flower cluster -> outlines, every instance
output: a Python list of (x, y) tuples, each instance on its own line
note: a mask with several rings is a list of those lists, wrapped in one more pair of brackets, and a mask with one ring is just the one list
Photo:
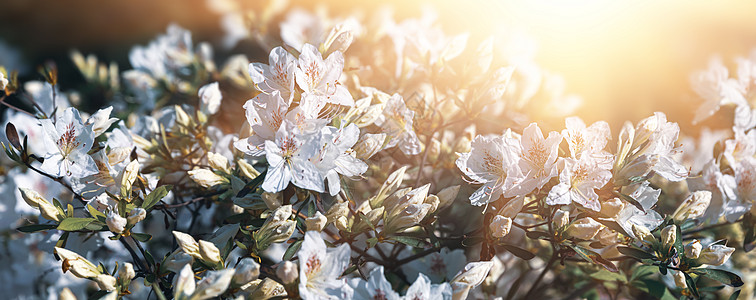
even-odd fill
[[(729, 78), (727, 68), (717, 61), (693, 78), (693, 88), (705, 101), (696, 115), (699, 122), (726, 106), (735, 106), (732, 131), (703, 131), (698, 139), (681, 134), (679, 126), (660, 111), (635, 123), (627, 121), (615, 136), (605, 120), (589, 124), (572, 114), (580, 99), (564, 93), (564, 80), (537, 66), (528, 50), (501, 51), (529, 44), (520, 34), (476, 40), (465, 33), (447, 34), (428, 10), (418, 18), (396, 19), (386, 10), (366, 15), (334, 15), (287, 8), (276, 0), (247, 11), (233, 1), (211, 1), (211, 7), (223, 17), (225, 50), (244, 40), (265, 50), (264, 57), (230, 56), (218, 67), (211, 43), (194, 43), (190, 32), (174, 24), (149, 44), (131, 49), (129, 70), (74, 51), (71, 57), (84, 82), (59, 77), (55, 64), (41, 67), (43, 80), (20, 83), (17, 76), (0, 67), (0, 103), (5, 104), (1, 191), (1, 240), (9, 251), (0, 260), (12, 268), (0, 272), (16, 297), (135, 299), (456, 299), (589, 297), (595, 295), (624, 298), (707, 297), (715, 293), (736, 293), (754, 274), (746, 253), (756, 246), (756, 113), (750, 92), (756, 59), (738, 59), (738, 78)], [(88, 97), (106, 98), (109, 106), (86, 114)], [(75, 90), (60, 91), (60, 80)]]

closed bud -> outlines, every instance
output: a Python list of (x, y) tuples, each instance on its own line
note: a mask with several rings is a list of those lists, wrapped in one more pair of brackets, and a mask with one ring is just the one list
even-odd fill
[(200, 110), (205, 114), (209, 116), (214, 114), (218, 111), (221, 104), (222, 99), (222, 95), (217, 82), (216, 82), (205, 85), (198, 90), (198, 95), (200, 99)]
[(201, 258), (199, 250), (199, 245), (195, 239), (188, 234), (176, 231), (172, 232), (176, 239), (179, 246), (185, 253), (190, 255), (196, 258)]
[(682, 288), (683, 289), (687, 287), (686, 280), (684, 273), (681, 271), (675, 270), (671, 272), (674, 279), (675, 284), (678, 288)]
[(110, 211), (106, 219), (106, 223), (110, 231), (117, 234), (123, 233), (127, 224), (127, 219), (122, 217), (118, 214), (112, 211)]
[(175, 281), (173, 286), (175, 299), (186, 299), (193, 295), (196, 289), (196, 284), (194, 278), (194, 273), (192, 269), (190, 264), (185, 264), (180, 270), (173, 280)]
[(260, 273), (260, 266), (253, 258), (247, 257), (241, 260), (237, 265), (235, 269), (235, 273), (233, 278), (233, 282), (237, 285), (243, 285), (255, 280), (259, 277)]
[(384, 212), (384, 207), (379, 207), (377, 208), (372, 210), (366, 214), (366, 218), (371, 222), (373, 226), (376, 226), (381, 219), (382, 219)]
[(95, 276), (94, 280), (97, 284), (100, 289), (100, 290), (107, 291), (113, 291), (115, 290), (116, 278), (110, 275), (102, 274)]
[(514, 219), (521, 210), (523, 206), (525, 201), (524, 197), (515, 197), (505, 204), (499, 212), (498, 214), (509, 218)]
[(279, 283), (275, 281), (270, 278), (265, 278), (258, 283), (255, 288), (248, 288), (254, 291), (246, 299), (268, 299), (276, 297), (283, 297), (287, 295), (284, 287)]
[(725, 245), (713, 244), (702, 250), (697, 262), (702, 264), (706, 264), (714, 266), (719, 266), (725, 263), (729, 258), (735, 250), (734, 248), (723, 246)]
[(387, 218), (385, 222), (386, 226), (383, 232), (391, 233), (398, 232), (404, 229), (418, 225), (425, 217), (429, 212), (432, 206), (422, 203), (424, 204), (412, 204), (408, 206), (402, 211)]
[(147, 211), (142, 208), (135, 208), (130, 211), (130, 212), (127, 219), (128, 220), (128, 224), (135, 224), (145, 219), (146, 217), (146, 212)]
[(496, 215), (489, 226), (492, 236), (497, 238), (501, 238), (507, 235), (510, 231), (512, 224), (512, 218), (506, 217), (500, 215)]
[(162, 266), (167, 270), (178, 274), (185, 265), (190, 265), (193, 263), (194, 259), (192, 255), (185, 253), (182, 248), (181, 252), (178, 250), (174, 252), (167, 258), (166, 258), (165, 262)]
[(692, 219), (697, 218), (703, 215), (707, 209), (711, 201), (712, 195), (710, 191), (696, 191), (691, 194), (677, 209), (673, 215), (673, 219), (678, 221), (682, 221), (688, 219)]
[(305, 224), (308, 231), (317, 231), (319, 232), (323, 230), (327, 223), (327, 218), (322, 214), (318, 211), (311, 217), (309, 217), (305, 219)]
[(702, 246), (699, 240), (695, 240), (691, 242), (684, 246), (684, 250), (685, 256), (686, 257), (690, 259), (697, 259), (700, 255), (702, 251)]
[(255, 236), (258, 242), (258, 249), (261, 250), (265, 249), (273, 243), (277, 243), (285, 241), (289, 239), (294, 232), (296, 228), (296, 221), (291, 220), (287, 220), (279, 224), (279, 226), (272, 228), (268, 227), (264, 227), (258, 231)]
[(276, 271), (276, 274), (283, 283), (287, 285), (292, 283), (296, 281), (298, 277), (298, 269), (297, 264), (293, 263), (290, 261), (284, 261), (280, 263)]
[(215, 264), (219, 264), (221, 261), (220, 252), (218, 248), (212, 243), (201, 239), (198, 243), (199, 247), (199, 252), (202, 260)]
[(427, 196), (423, 202), (423, 203), (431, 205), (430, 213), (436, 211), (439, 205), (440, 201), (438, 197), (434, 195), (430, 195), (428, 196)]
[(72, 274), (80, 278), (94, 278), (101, 273), (94, 264), (87, 260), (83, 257), (72, 251), (58, 247), (54, 248), (56, 254), (62, 259), (62, 268), (64, 273), (70, 270)]
[(554, 226), (557, 228), (562, 228), (568, 225), (569, 223), (569, 211), (561, 210), (561, 209), (556, 211), (553, 218)]
[(49, 202), (43, 198), (40, 194), (33, 190), (24, 188), (19, 188), (23, 199), (30, 207), (38, 208), (43, 216), (44, 217), (50, 220), (57, 221), (61, 220), (58, 209)]
[(664, 249), (669, 249), (674, 246), (675, 240), (676, 242), (677, 229), (676, 225), (672, 224), (667, 226), (661, 230), (661, 238)]
[(349, 203), (347, 202), (341, 202), (336, 204), (335, 204), (330, 208), (326, 214), (327, 219), (328, 223), (330, 223), (334, 222), (340, 217), (344, 216), (344, 217), (348, 215), (349, 211)]
[(216, 170), (222, 171), (226, 173), (230, 173), (230, 165), (228, 159), (224, 156), (220, 154), (212, 152), (208, 152), (207, 154), (208, 160), (210, 167)]
[(484, 261), (480, 262), (476, 262), (468, 263), (451, 281), (451, 283), (463, 284), (468, 286), (472, 288), (477, 286), (481, 284), (486, 277), (493, 266), (493, 263), (489, 261)]
[(0, 69), (0, 90), (5, 90), (9, 82), (7, 78), (6, 78), (4, 73)]
[(443, 208), (448, 206), (452, 204), (456, 198), (458, 194), (460, 187), (460, 185), (456, 185), (454, 186), (446, 187), (436, 194), (440, 202), (439, 204), (439, 208)]
[(229, 182), (228, 179), (218, 175), (211, 171), (212, 170), (198, 168), (193, 170), (187, 171), (191, 179), (202, 187), (207, 188), (213, 187), (219, 185), (226, 184)]
[(257, 171), (251, 164), (249, 164), (245, 159), (241, 158), (237, 160), (237, 165), (240, 171), (243, 176), (250, 180), (254, 179), (261, 174), (259, 173), (261, 172)]
[(273, 210), (277, 209), (277, 208), (281, 207), (282, 201), (282, 197), (280, 193), (276, 193), (264, 192), (260, 195), (263, 201), (266, 205), (268, 209)]
[(345, 216), (339, 216), (334, 222), (335, 227), (341, 231), (348, 232), (350, 231), (349, 221), (347, 217)]
[(377, 207), (382, 205), (387, 196), (392, 194), (398, 189), (402, 182), (404, 178), (405, 173), (408, 167), (404, 166), (391, 173), (381, 187), (378, 192), (370, 201), (371, 207)]
[(174, 108), (175, 108), (176, 118), (176, 123), (188, 128), (192, 128), (194, 123), (192, 119), (179, 105), (175, 105)]
[(601, 229), (602, 225), (590, 217), (586, 217), (578, 220), (569, 225), (565, 232), (566, 235), (569, 236), (584, 240), (589, 240), (593, 238), (599, 231)]
[[(77, 300), (76, 296), (73, 293), (70, 289), (66, 287), (59, 293), (59, 295), (58, 299), (61, 300)], [(2, 72), (0, 72), (0, 76), (2, 76)]]
[(118, 273), (118, 277), (122, 279), (123, 280), (129, 280), (133, 279), (136, 275), (132, 264), (127, 262), (122, 265), (121, 269), (119, 269)]
[(192, 297), (198, 299), (208, 299), (217, 297), (224, 293), (230, 284), (234, 274), (234, 269), (225, 269), (223, 270), (206, 272), (205, 277), (197, 283), (196, 289)]
[(635, 236), (636, 239), (640, 241), (644, 244), (648, 245), (652, 244), (656, 240), (653, 235), (648, 228), (634, 224), (632, 224), (632, 232)]
[(133, 160), (124, 168), (120, 183), (121, 185), (121, 193), (125, 198), (129, 198), (131, 190), (132, 190), (132, 186), (138, 176), (140, 166), (139, 161)]
[(375, 154), (382, 149), (386, 136), (385, 132), (378, 134), (364, 134), (353, 147), (355, 154), (357, 158), (363, 160), (367, 160)]
[(624, 207), (624, 203), (618, 198), (613, 198), (606, 201), (601, 204), (601, 209), (600, 213), (607, 218), (615, 218)]

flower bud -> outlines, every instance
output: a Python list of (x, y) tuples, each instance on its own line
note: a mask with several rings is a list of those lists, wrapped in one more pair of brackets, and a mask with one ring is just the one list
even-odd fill
[(377, 208), (372, 210), (366, 214), (366, 218), (371, 222), (373, 226), (376, 226), (381, 219), (382, 219), (384, 212), (384, 207), (379, 207)]
[(412, 204), (408, 206), (400, 212), (389, 217), (385, 222), (384, 232), (393, 233), (419, 224), (429, 212), (432, 206), (422, 203), (424, 204)]
[(80, 278), (91, 278), (95, 277), (101, 273), (96, 266), (81, 256), (74, 252), (60, 247), (55, 247), (54, 249), (56, 254), (63, 260), (62, 269), (64, 273), (70, 269), (71, 273)]
[(712, 195), (710, 191), (702, 191), (704, 190), (694, 192), (679, 206), (673, 215), (673, 219), (678, 221), (682, 221), (688, 219), (692, 219), (697, 218), (703, 215), (707, 209), (711, 201)]
[(512, 224), (512, 219), (508, 217), (505, 217), (501, 215), (496, 215), (493, 219), (491, 224), (489, 226), (492, 235), (497, 238), (501, 238), (507, 235), (510, 231)]
[(341, 202), (334, 205), (330, 208), (326, 214), (327, 219), (328, 223), (336, 222), (334, 221), (343, 216), (347, 216), (349, 212), (349, 203), (347, 202)]
[(364, 134), (353, 147), (355, 154), (357, 158), (363, 160), (367, 160), (381, 150), (385, 141), (386, 137), (386, 133), (381, 133), (379, 134)]
[(50, 220), (57, 221), (61, 221), (61, 218), (58, 209), (53, 205), (42, 197), (40, 194), (33, 190), (24, 188), (18, 188), (21, 192), (22, 197), (27, 204), (32, 207), (39, 209), (43, 217)]
[(121, 189), (121, 195), (125, 198), (130, 200), (130, 195), (132, 188), (132, 186), (138, 176), (140, 165), (137, 160), (133, 160), (124, 168), (121, 177), (120, 185)]
[(568, 225), (569, 223), (569, 211), (567, 211), (559, 209), (555, 213), (553, 218), (554, 226), (557, 228), (562, 228)]
[(431, 205), (431, 207), (430, 212), (434, 212), (438, 208), (440, 201), (438, 197), (434, 195), (431, 195), (427, 196), (423, 202), (423, 203)]
[(298, 269), (297, 264), (290, 261), (284, 261), (280, 263), (276, 271), (276, 274), (283, 283), (287, 285), (292, 283), (296, 281), (298, 277)]
[(674, 244), (676, 240), (677, 229), (676, 225), (672, 224), (667, 226), (661, 230), (661, 238), (664, 249), (669, 249), (674, 246)]
[(348, 232), (350, 231), (349, 221), (347, 217), (345, 216), (339, 216), (334, 222), (335, 227), (341, 231)]
[(673, 269), (672, 274), (676, 286), (683, 289), (687, 287), (686, 280), (684, 273), (682, 271), (674, 270)]
[(699, 240), (695, 240), (691, 242), (684, 246), (684, 250), (685, 256), (686, 257), (690, 259), (697, 259), (700, 255), (702, 251), (702, 246)]
[(205, 188), (209, 188), (218, 185), (227, 184), (229, 181), (225, 178), (216, 174), (210, 170), (206, 169), (202, 169), (198, 168), (193, 170), (188, 171), (188, 173), (193, 181), (194, 181), (201, 186)]
[(106, 219), (106, 223), (110, 231), (117, 234), (123, 233), (127, 224), (127, 219), (122, 217), (118, 214), (112, 211), (110, 211)]
[(200, 99), (200, 110), (207, 115), (211, 115), (217, 113), (221, 104), (222, 99), (222, 95), (219, 87), (218, 82), (214, 82), (201, 87), (198, 92), (198, 95)]
[(632, 224), (632, 232), (635, 236), (636, 240), (637, 239), (648, 246), (656, 240), (650, 230), (643, 226), (635, 225), (637, 224)]
[(724, 264), (729, 258), (735, 250), (734, 248), (723, 246), (725, 245), (713, 244), (702, 250), (700, 255), (697, 260), (698, 263), (711, 265), (714, 266), (718, 266)]
[(234, 274), (234, 269), (225, 269), (223, 270), (206, 272), (206, 276), (201, 280), (197, 284), (195, 292), (193, 294), (193, 298), (202, 299), (208, 299), (220, 296), (227, 289), (230, 284)]
[(176, 231), (171, 231), (176, 239), (179, 246), (185, 253), (190, 255), (196, 258), (201, 258), (199, 250), (199, 245), (195, 239), (188, 234)]
[(601, 229), (602, 225), (590, 217), (586, 217), (578, 220), (574, 222), (565, 230), (565, 234), (568, 236), (574, 237), (579, 239), (588, 240), (592, 239), (599, 231)]
[(323, 230), (327, 223), (327, 218), (322, 214), (318, 211), (311, 217), (309, 217), (305, 219), (305, 224), (308, 231), (317, 231), (319, 232)]
[(176, 115), (176, 123), (188, 128), (192, 128), (194, 123), (192, 119), (179, 105), (175, 105), (174, 107)]
[(604, 216), (608, 218), (615, 218), (624, 207), (624, 203), (618, 198), (613, 198), (606, 201), (601, 204), (601, 209), (600, 213)]
[(1, 70), (0, 73), (0, 90), (5, 90), (5, 89), (9, 82), (5, 75)]
[(111, 125), (120, 119), (114, 118), (110, 118), (110, 115), (114, 107), (111, 106), (106, 108), (100, 109), (94, 114), (87, 119), (85, 125), (91, 125), (95, 136), (96, 137), (100, 135), (106, 131)]
[(136, 276), (133, 265), (127, 262), (122, 265), (121, 269), (119, 269), (118, 273), (118, 277), (123, 280), (130, 280), (134, 278)]
[(265, 226), (256, 232), (255, 236), (258, 244), (258, 249), (261, 250), (265, 249), (271, 245), (269, 244), (282, 242), (288, 240), (294, 232), (296, 228), (296, 221), (291, 220), (287, 220), (280, 223), (275, 227), (270, 226), (266, 227)]
[(370, 203), (371, 207), (378, 207), (382, 205), (387, 196), (392, 194), (398, 189), (402, 182), (406, 171), (408, 167), (404, 166), (391, 173), (381, 187), (378, 192), (374, 197), (370, 199)]
[(262, 200), (264, 201), (268, 209), (273, 210), (277, 209), (277, 208), (281, 207), (282, 201), (282, 197), (280, 193), (276, 193), (264, 192), (261, 195)]
[(98, 274), (94, 279), (100, 289), (100, 290), (107, 291), (113, 291), (117, 288), (115, 286), (116, 282), (116, 278), (110, 275), (102, 274)]
[(128, 220), (128, 224), (135, 224), (145, 219), (146, 215), (146, 211), (142, 208), (135, 208), (131, 210), (127, 219)]
[[(59, 295), (58, 299), (61, 300), (77, 300), (76, 296), (73, 293), (70, 289), (66, 287), (59, 293)], [(2, 76), (2, 72), (0, 72), (0, 77)]]
[(505, 204), (499, 212), (499, 215), (510, 218), (515, 218), (522, 208), (524, 204), (524, 197), (515, 197)]
[(233, 278), (233, 282), (238, 285), (243, 285), (252, 281), (258, 278), (260, 274), (260, 266), (253, 258), (247, 257), (241, 260), (235, 269), (235, 273)]
[(284, 287), (279, 283), (269, 278), (266, 278), (262, 280), (258, 280), (259, 282), (255, 288), (251, 287), (244, 290), (254, 290), (247, 299), (268, 299), (276, 297), (283, 297), (287, 295)]
[(447, 187), (438, 192), (437, 194), (437, 198), (438, 196), (440, 202), (439, 204), (439, 208), (443, 208), (448, 206), (451, 205), (456, 198), (458, 194), (460, 187), (460, 185), (457, 185), (453, 186)]
[(476, 262), (468, 263), (451, 281), (451, 283), (459, 283), (467, 285), (470, 287), (475, 287), (481, 284), (486, 277), (493, 266), (493, 263), (489, 261), (484, 261), (480, 262)]
[(208, 152), (207, 155), (209, 164), (212, 169), (222, 171), (226, 173), (230, 173), (230, 165), (228, 159), (224, 156), (220, 154), (212, 152)]
[(193, 295), (196, 289), (196, 284), (194, 278), (194, 273), (192, 269), (190, 264), (185, 264), (180, 270), (175, 278), (174, 289), (174, 295), (176, 299), (185, 299)]
[(236, 162), (242, 175), (248, 179), (252, 180), (253, 179), (260, 175), (260, 172), (258, 171), (244, 159), (240, 157)]
[(198, 241), (199, 248), (199, 252), (202, 260), (213, 263), (213, 264), (217, 264), (221, 263), (221, 259), (219, 250), (213, 243), (203, 240)]

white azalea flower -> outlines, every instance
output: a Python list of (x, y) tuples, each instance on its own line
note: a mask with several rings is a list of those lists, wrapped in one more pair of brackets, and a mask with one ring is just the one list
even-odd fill
[(611, 178), (611, 172), (601, 167), (599, 162), (589, 155), (581, 155), (579, 159), (568, 158), (563, 160), (564, 167), (559, 176), (560, 183), (554, 186), (549, 193), (546, 199), (547, 205), (565, 205), (574, 202), (579, 204), (586, 208), (596, 211), (601, 211), (601, 206), (598, 195), (595, 190), (603, 187)]
[[(644, 210), (642, 211), (633, 205), (625, 205), (616, 218), (619, 225), (630, 235), (635, 236), (632, 227), (634, 225), (639, 226), (651, 231), (658, 226), (664, 219), (660, 214), (653, 210), (651, 208), (657, 203), (661, 190), (652, 188), (647, 180), (639, 185), (627, 187), (622, 190), (623, 193), (629, 193), (628, 195), (640, 203)], [(633, 192), (628, 192), (627, 189), (635, 188)]]
[(306, 232), (304, 240), (298, 253), (299, 261), (299, 290), (300, 296), (304, 299), (346, 299), (351, 296), (352, 290), (344, 281), (339, 278), (349, 265), (350, 252), (349, 245), (345, 243), (335, 248), (328, 249), (319, 232), (312, 231)]
[(735, 193), (731, 200), (727, 202), (724, 210), (724, 214), (728, 222), (734, 222), (750, 210), (756, 200), (756, 158), (749, 157), (738, 162), (734, 169), (736, 186), (735, 187)]
[(344, 62), (343, 54), (337, 51), (332, 53), (324, 61), (322, 55), (315, 46), (309, 44), (305, 44), (298, 59), (299, 67), (295, 70), (297, 84), (303, 91), (302, 98), (300, 105), (308, 118), (316, 118), (320, 115), (321, 111), (328, 103), (337, 105), (354, 106), (354, 100), (349, 92), (338, 80), (343, 70)]
[(566, 129), (562, 130), (562, 135), (567, 141), (571, 154), (572, 158), (579, 158), (584, 154), (593, 157), (600, 167), (606, 169), (610, 169), (613, 162), (613, 156), (604, 150), (608, 140), (611, 135), (608, 123), (601, 121), (596, 122), (587, 127), (585, 123), (578, 117), (569, 117), (565, 119)]
[(368, 276), (368, 280), (366, 281), (360, 279), (350, 282), (354, 291), (353, 299), (360, 300), (384, 299), (387, 300), (399, 300), (400, 296), (393, 289), (390, 283), (386, 279), (384, 275), (384, 266), (379, 266), (370, 271)]
[(310, 160), (311, 157), (316, 154), (318, 144), (312, 141), (319, 137), (312, 135), (307, 135), (303, 133), (293, 124), (289, 120), (285, 120), (281, 127), (276, 134), (275, 141), (265, 141), (265, 150), (266, 156), (269, 166), (262, 187), (266, 192), (279, 192), (286, 188), (290, 182), (299, 187), (319, 192), (324, 192), (324, 176)]
[(561, 143), (562, 137), (558, 132), (550, 132), (547, 139), (544, 137), (542, 132), (536, 123), (532, 123), (523, 130), (523, 134), (521, 138), (522, 152), (522, 158), (519, 164), (522, 169), (522, 173), (525, 174), (526, 178), (522, 185), (529, 187), (524, 190), (528, 190), (531, 185), (535, 189), (539, 189), (553, 177), (558, 174), (557, 163), (559, 144)]
[(288, 52), (282, 47), (276, 47), (270, 52), (268, 65), (260, 63), (253, 63), (249, 64), (249, 74), (253, 81), (262, 92), (266, 94), (271, 94), (277, 90), (281, 96), (286, 102), (290, 104), (293, 98), (293, 94), (295, 82), (295, 71), (297, 68), (297, 61), (292, 54)]
[(253, 156), (260, 156), (265, 155), (265, 141), (274, 139), (287, 113), (289, 106), (283, 99), (278, 91), (274, 91), (269, 94), (261, 93), (252, 99), (247, 101), (244, 105), (247, 121), (253, 132), (251, 136), (245, 139), (241, 139), (234, 143), (235, 147), (246, 154)]
[(725, 147), (723, 154), (730, 164), (731, 165), (736, 165), (741, 160), (748, 157), (754, 157), (756, 154), (756, 130), (745, 131), (740, 129), (734, 128), (734, 138), (725, 141)]
[(451, 251), (447, 248), (442, 248), (439, 252), (433, 253), (402, 266), (402, 271), (406, 274), (409, 279), (423, 275), (428, 277), (431, 282), (438, 283), (451, 280), (459, 271), (463, 269), (467, 262), (463, 249), (456, 249)]
[(402, 297), (402, 299), (409, 300), (450, 300), (452, 297), (452, 291), (451, 287), (448, 283), (436, 284), (432, 284), (429, 278), (423, 274), (419, 274), (416, 280), (408, 289), (406, 295)]
[(516, 139), (501, 136), (495, 137), (478, 136), (471, 142), (471, 152), (461, 154), (456, 163), (457, 167), (474, 183), (484, 185), (469, 197), (473, 205), (479, 206), (496, 200), (500, 197), (514, 197), (521, 193), (522, 174), (518, 165), (518, 160), (520, 156), (520, 145)]
[(110, 126), (119, 120), (118, 118), (110, 118), (110, 115), (114, 107), (110, 106), (109, 107), (101, 109), (87, 119), (85, 125), (91, 126), (95, 137), (96, 137), (104, 133), (110, 128)]
[(691, 78), (691, 84), (695, 92), (705, 101), (696, 112), (693, 123), (697, 123), (709, 117), (719, 110), (721, 105), (746, 102), (743, 96), (743, 86), (737, 80), (729, 78), (727, 67), (722, 63), (721, 59), (712, 59), (709, 64), (709, 69), (694, 74)]
[(280, 26), (280, 32), (283, 42), (287, 45), (301, 52), (305, 43), (318, 44), (321, 42), (326, 29), (322, 21), (324, 18), (312, 14), (306, 11), (299, 9), (295, 9), (288, 14), (286, 20), (283, 21)]
[(317, 154), (310, 159), (323, 173), (328, 183), (328, 189), (331, 195), (336, 195), (340, 190), (340, 183), (339, 174), (348, 177), (355, 177), (361, 175), (368, 169), (368, 165), (361, 160), (355, 157), (351, 149), (358, 140), (360, 130), (355, 124), (350, 124), (345, 127), (338, 129), (331, 126), (324, 127), (321, 131), (321, 148)]
[(675, 160), (674, 156), (678, 153), (679, 149), (675, 145), (679, 135), (679, 127), (676, 123), (668, 122), (665, 113), (657, 112), (652, 116), (647, 118), (639, 122), (636, 127), (633, 145), (637, 145), (639, 149), (634, 155), (642, 159), (647, 158), (653, 161), (651, 170), (668, 180), (677, 182), (687, 178), (688, 174), (687, 168)]
[(421, 145), (415, 132), (413, 126), (414, 111), (408, 109), (402, 97), (398, 94), (394, 94), (386, 101), (382, 116), (376, 121), (376, 125), (380, 126), (387, 135), (388, 142), (385, 148), (398, 146), (403, 153), (407, 155), (414, 155), (420, 153), (421, 149)]
[(59, 113), (58, 111), (55, 124), (49, 119), (41, 120), (42, 127), (45, 133), (45, 146), (44, 161), (40, 169), (51, 175), (59, 177), (63, 176), (78, 177), (83, 177), (95, 174), (98, 172), (97, 166), (93, 158), (87, 154), (94, 141), (94, 134), (91, 127), (83, 124), (77, 109), (69, 108)]
[(201, 87), (198, 92), (198, 95), (200, 99), (200, 110), (206, 115), (212, 115), (218, 112), (221, 104), (222, 99), (222, 95), (219, 87), (218, 82), (214, 82)]

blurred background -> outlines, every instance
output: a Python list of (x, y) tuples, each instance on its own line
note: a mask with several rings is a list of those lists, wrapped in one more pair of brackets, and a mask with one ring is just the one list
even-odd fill
[[(566, 83), (566, 92), (580, 95), (585, 102), (576, 113), (587, 121), (607, 120), (615, 133), (625, 120), (637, 121), (657, 111), (665, 111), (670, 120), (679, 122), (684, 132), (697, 132), (691, 123), (693, 114), (701, 100), (691, 91), (688, 80), (692, 72), (705, 68), (713, 55), (720, 55), (728, 65), (735, 56), (747, 56), (756, 45), (756, 1), (601, 1), (597, 0), (493, 1), (410, 1), (391, 0), (365, 3), (361, 1), (289, 1), (291, 7), (313, 8), (322, 5), (331, 13), (373, 10), (385, 5), (394, 6), (396, 18), (419, 15), (421, 7), (428, 5), (434, 7), (445, 30), (450, 33), (471, 32), (471, 38), (479, 39), (514, 29), (523, 31), (532, 37), (537, 48), (535, 60), (542, 67), (564, 76)], [(0, 64), (21, 71), (22, 77), (39, 79), (34, 67), (48, 60), (55, 60), (64, 75), (79, 76), (69, 59), (70, 49), (96, 54), (102, 61), (116, 61), (122, 70), (129, 68), (128, 52), (133, 45), (146, 43), (164, 31), (168, 24), (176, 23), (192, 31), (194, 40), (220, 44), (223, 34), (219, 15), (209, 9), (205, 0), (178, 0), (86, 1), (82, 0), (46, 1), (4, 0), (0, 7), (0, 38), (6, 45), (0, 47)], [(698, 126), (719, 127), (720, 120), (715, 117)], [(65, 90), (67, 80), (81, 80), (77, 77), (61, 76), (61, 84)], [(216, 57), (222, 57), (224, 52), (217, 46)], [(243, 48), (224, 51), (257, 51)]]

